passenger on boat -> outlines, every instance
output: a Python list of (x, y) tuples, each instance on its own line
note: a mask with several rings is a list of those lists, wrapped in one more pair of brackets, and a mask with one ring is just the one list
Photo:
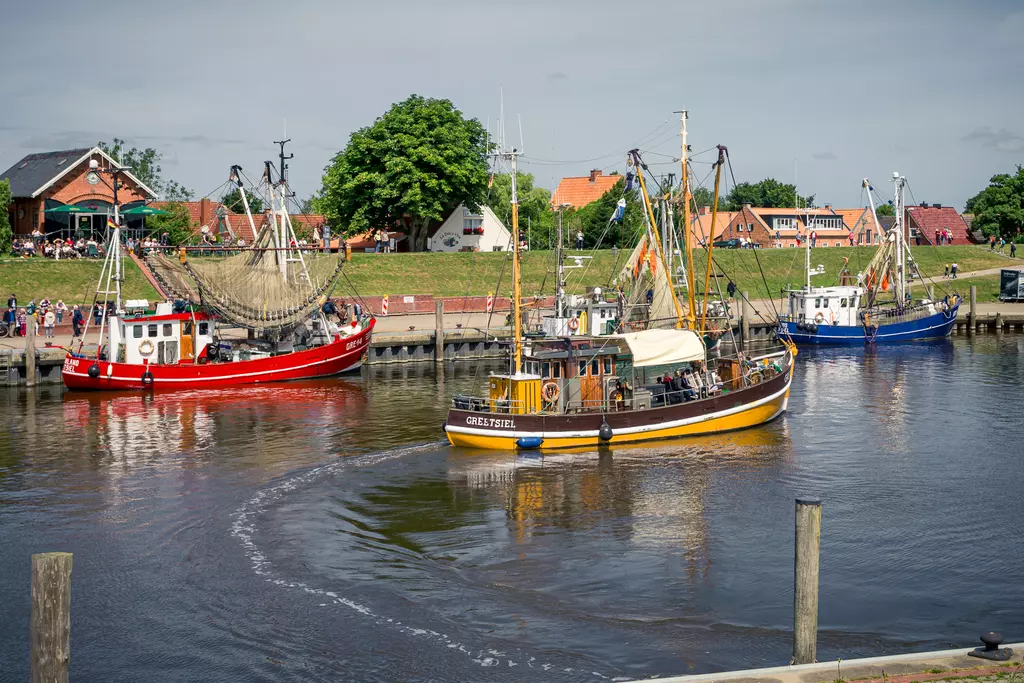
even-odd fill
[[(698, 395), (696, 390), (694, 384), (688, 376), (683, 374), (678, 368), (675, 372), (675, 377), (673, 381), (673, 385), (676, 391), (676, 395), (687, 401), (695, 399)], [(680, 402), (678, 400), (674, 402)]]

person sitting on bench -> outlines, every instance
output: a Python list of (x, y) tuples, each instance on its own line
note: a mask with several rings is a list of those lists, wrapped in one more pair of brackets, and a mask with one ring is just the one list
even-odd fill
[(673, 403), (677, 403), (681, 400), (689, 401), (698, 397), (693, 385), (681, 371), (677, 369), (675, 372), (675, 376), (672, 381), (675, 399)]

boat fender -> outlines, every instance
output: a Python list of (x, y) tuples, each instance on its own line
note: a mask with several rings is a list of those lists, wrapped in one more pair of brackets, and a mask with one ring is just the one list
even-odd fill
[(154, 376), (150, 371), (146, 370), (142, 375), (141, 379), (143, 386), (152, 386), (154, 381)]
[(537, 449), (542, 445), (543, 439), (540, 437), (521, 437), (516, 441), (516, 445), (521, 449)]
[(808, 331), (812, 334), (817, 334), (818, 332), (818, 326), (819, 325), (815, 324), (814, 325), (810, 325), (808, 326), (809, 330)]
[(216, 360), (219, 355), (219, 348), (217, 343), (214, 342), (207, 345), (206, 352), (206, 356), (211, 360)]
[(613, 431), (611, 427), (603, 420), (599, 430), (599, 436), (600, 440), (605, 441), (610, 441), (613, 436)]
[(797, 327), (798, 331), (805, 331), (806, 329), (806, 325), (802, 322), (798, 322)]
[(88, 369), (87, 373), (90, 378), (95, 379), (100, 377), (101, 371), (100, 367), (97, 363), (93, 363)]

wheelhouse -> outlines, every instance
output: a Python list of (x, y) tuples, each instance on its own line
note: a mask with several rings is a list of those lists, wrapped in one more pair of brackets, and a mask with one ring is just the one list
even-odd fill
[(810, 290), (790, 290), (788, 300), (788, 320), (792, 322), (825, 325), (855, 326), (860, 324), (858, 313), (864, 293), (862, 288), (853, 286), (813, 288)]
[(168, 365), (183, 363), (192, 363), (206, 358), (210, 346), (214, 344), (215, 322), (206, 312), (173, 313), (170, 303), (158, 304), (156, 314), (112, 317), (109, 322), (109, 347), (113, 352), (112, 360), (118, 363)]

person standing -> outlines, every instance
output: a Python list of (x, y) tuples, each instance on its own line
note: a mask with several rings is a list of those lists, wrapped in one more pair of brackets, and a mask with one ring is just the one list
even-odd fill
[(810, 234), (811, 248), (815, 248), (816, 246), (817, 235), (816, 230), (812, 230)]
[(991, 235), (989, 239), (989, 241), (990, 251), (994, 251), (995, 247), (995, 242), (996, 240), (995, 235)]
[(945, 264), (944, 280), (945, 279), (949, 279), (950, 273), (950, 266), (949, 264)]
[(734, 300), (737, 288), (733, 281), (729, 280), (727, 287), (728, 296), (730, 300)]
[(576, 246), (577, 250), (582, 250), (584, 247), (584, 237), (583, 230), (579, 229), (576, 236)]
[(16, 322), (17, 322), (18, 335), (23, 337), (27, 335), (27, 329), (28, 317), (24, 308), (18, 309), (18, 311)]
[(73, 336), (77, 338), (81, 336), (82, 331), (82, 327), (84, 323), (84, 316), (79, 305), (75, 304), (73, 310), (72, 314)]
[(56, 321), (56, 316), (53, 310), (48, 309), (43, 316), (44, 329), (46, 338), (54, 338), (54, 328)]
[(65, 303), (59, 298), (55, 306), (56, 321), (58, 325), (62, 323), (64, 315), (68, 309)]
[(1016, 250), (1016, 243), (1011, 241), (1010, 246), (1010, 256), (1015, 258)]
[(17, 314), (15, 308), (9, 307), (4, 313), (3, 322), (9, 336), (15, 336), (15, 329), (17, 318)]
[(958, 268), (958, 264), (954, 261), (951, 266), (951, 278), (953, 279), (957, 279)]
[(7, 304), (9, 308), (17, 308), (17, 300), (16, 295), (12, 292), (8, 300)]
[(34, 299), (31, 299), (26, 309), (27, 315), (32, 316), (34, 315), (37, 307)]

